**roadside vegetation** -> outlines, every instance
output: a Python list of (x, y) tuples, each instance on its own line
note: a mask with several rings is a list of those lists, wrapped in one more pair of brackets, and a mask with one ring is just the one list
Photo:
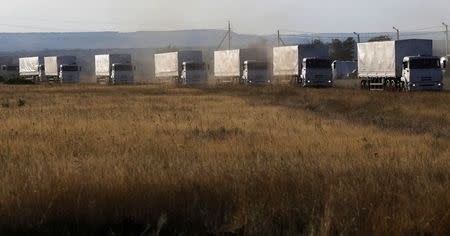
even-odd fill
[(308, 89), (278, 86), (263, 88), (232, 87), (178, 88), (167, 86), (133, 86), (103, 87), (92, 85), (58, 86), (0, 86), (0, 234), (41, 234), (126, 235), (232, 233), (254, 235), (371, 235), (450, 235), (450, 93), (374, 93), (351, 89)]

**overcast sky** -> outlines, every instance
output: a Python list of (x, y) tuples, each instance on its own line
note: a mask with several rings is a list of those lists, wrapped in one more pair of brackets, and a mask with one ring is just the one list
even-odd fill
[(127, 31), (225, 28), (227, 19), (232, 21), (234, 31), (241, 33), (253, 33), (262, 34), (273, 33), (278, 29), (295, 32), (371, 32), (390, 31), (394, 25), (405, 31), (433, 27), (431, 30), (442, 30), (438, 27), (444, 21), (450, 23), (450, 0), (307, 0), (152, 0), (79, 0), (75, 1), (55, 0), (15, 0), (2, 3), (0, 18), (0, 32), (73, 31)]

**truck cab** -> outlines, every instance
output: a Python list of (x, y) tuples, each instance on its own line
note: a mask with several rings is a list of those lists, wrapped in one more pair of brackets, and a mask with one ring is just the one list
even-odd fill
[(193, 85), (204, 84), (206, 83), (208, 78), (207, 67), (205, 63), (187, 62), (183, 62), (182, 64), (180, 80), (179, 83), (182, 85)]
[(249, 60), (244, 62), (243, 67), (243, 71), (242, 82), (253, 85), (260, 85), (271, 84), (271, 79), (269, 75), (269, 67), (267, 62), (253, 61), (249, 61)]
[(59, 81), (62, 83), (76, 83), (80, 82), (80, 73), (81, 69), (79, 66), (75, 65), (60, 65), (59, 72)]
[(438, 57), (430, 56), (413, 56), (411, 57), (405, 57), (403, 60), (403, 67), (402, 76), (401, 80), (402, 86), (406, 91), (417, 90), (434, 90), (441, 91), (443, 88), (443, 76), (442, 69), (445, 69), (447, 63), (443, 61)]
[(332, 87), (333, 83), (331, 62), (329, 59), (311, 58), (304, 58), (302, 64), (301, 81), (300, 81), (303, 87)]
[(130, 64), (112, 64), (111, 69), (111, 81), (109, 81), (113, 84), (129, 84), (134, 82), (134, 69), (132, 65)]
[(1, 65), (0, 68), (0, 82), (4, 82), (9, 80), (12, 79), (17, 79), (19, 76), (19, 66), (3, 65)]

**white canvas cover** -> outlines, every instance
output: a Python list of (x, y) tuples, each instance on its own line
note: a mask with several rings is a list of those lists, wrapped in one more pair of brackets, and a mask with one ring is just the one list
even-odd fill
[(299, 56), (299, 46), (289, 46), (285, 47), (277, 47), (273, 48), (273, 76), (299, 76), (299, 70), (301, 62)]
[(39, 75), (39, 70), (40, 58), (38, 57), (27, 57), (25, 58), (19, 58), (19, 72), (21, 76), (35, 76)]
[(171, 52), (173, 53), (169, 53), (155, 54), (155, 76), (158, 77), (175, 77), (179, 76), (179, 69), (178, 52)]
[(224, 51), (215, 51), (214, 54), (214, 75), (217, 77), (237, 77), (241, 76), (241, 64), (242, 64), (240, 60), (240, 50), (226, 50)]

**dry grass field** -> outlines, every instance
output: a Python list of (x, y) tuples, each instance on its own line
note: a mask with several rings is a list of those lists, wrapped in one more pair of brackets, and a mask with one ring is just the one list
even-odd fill
[(138, 86), (103, 87), (91, 85), (72, 86), (0, 86), (0, 234), (126, 235), (233, 233), (245, 235), (400, 235), (450, 235), (450, 93), (373, 93), (351, 89), (306, 89), (290, 87), (247, 88), (243, 87), (181, 88), (148, 85)]

